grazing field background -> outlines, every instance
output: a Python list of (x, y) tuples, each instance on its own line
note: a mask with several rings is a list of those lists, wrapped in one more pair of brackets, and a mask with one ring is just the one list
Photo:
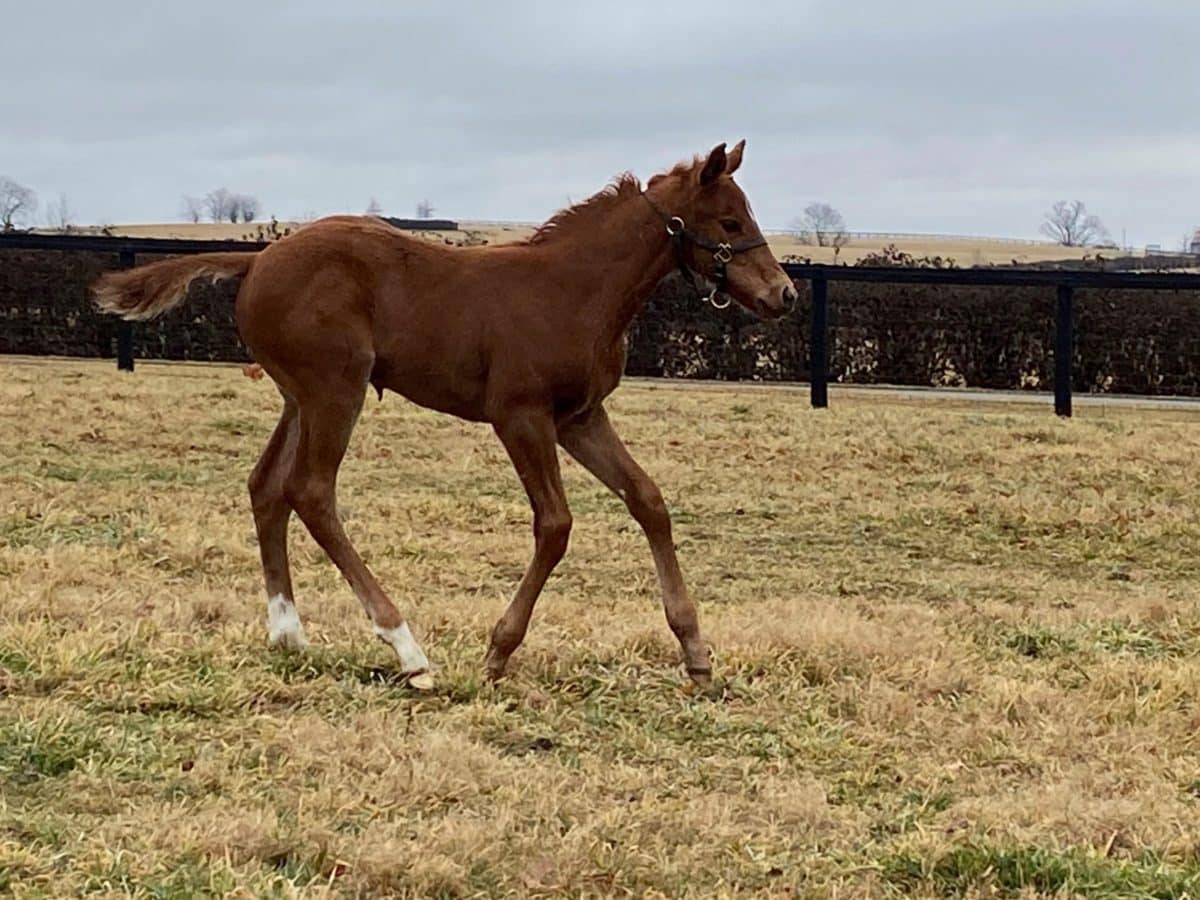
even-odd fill
[[(960, 266), (989, 264), (1032, 263), (1063, 260), (1080, 260), (1098, 255), (1095, 247), (1067, 247), (1049, 242), (1017, 242), (996, 238), (948, 235), (853, 237), (835, 253), (834, 248), (802, 243), (794, 233), (774, 231), (766, 235), (772, 251), (780, 258), (790, 254), (809, 258), (814, 262), (855, 262), (864, 256), (880, 252), (889, 245), (918, 257), (937, 256), (954, 258)], [(251, 240), (262, 239), (262, 232), (267, 223), (183, 223), (177, 222), (75, 227), (74, 233), (157, 238)], [(413, 236), (456, 244), (506, 243), (528, 238), (537, 226), (528, 224), (461, 221), (457, 231), (413, 231)], [(275, 226), (280, 230), (294, 230), (305, 223), (301, 221), (284, 221)], [(1115, 255), (1116, 251), (1101, 250), (1101, 255)]]
[(257, 551), (243, 482), (277, 417), (278, 395), (231, 366), (141, 364), (131, 377), (103, 361), (0, 362), (0, 891), (20, 896), (731, 896), (1196, 896), (1200, 891), (1200, 472), (1200, 421), (1188, 413), (1084, 408), (1069, 422), (1035, 409), (840, 397), (830, 410), (812, 411), (799, 391), (628, 384), (610, 402), (615, 422), (668, 497), (683, 565), (714, 649), (720, 685), (708, 696), (686, 690), (643, 538), (619, 504), (569, 460), (563, 466), (576, 521), (571, 551), (549, 584), (509, 679), (493, 687), (480, 679), (485, 640), (530, 556), (529, 509), (508, 461), (489, 430), (417, 409), (391, 395), (369, 399), (341, 475), (340, 498), (349, 533), (413, 623), (439, 671), (433, 695), (408, 692), (342, 580), (299, 525), (293, 525), (292, 556), (299, 606), (314, 647), (304, 656), (268, 652)]
[[(833, 382), (1017, 390), (1049, 389), (1054, 380), (1055, 294), (1053, 288), (839, 283), (830, 289), (829, 376)], [(797, 282), (800, 296), (793, 314), (781, 322), (760, 323), (735, 304), (719, 311), (700, 301), (692, 287), (676, 275), (660, 284), (631, 328), (626, 372), (635, 376), (779, 382), (810, 382), (811, 287), (807, 279)], [(1200, 396), (1200, 290), (1079, 290), (1074, 299), (1076, 337), (1071, 379), (1078, 390), (1102, 394)], [(0, 353), (110, 358), (116, 352), (118, 322), (96, 310), (89, 291), (101, 273), (118, 265), (117, 253), (0, 248)], [(235, 298), (242, 281), (235, 279), (217, 284), (195, 281), (185, 302), (154, 321), (137, 323), (129, 330), (135, 358), (201, 361), (249, 361), (234, 324)], [(890, 252), (876, 262), (914, 262)], [(137, 263), (153, 262), (160, 254), (139, 254)]]

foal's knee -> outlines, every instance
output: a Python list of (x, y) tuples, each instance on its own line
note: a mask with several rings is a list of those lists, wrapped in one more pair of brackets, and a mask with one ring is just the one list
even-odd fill
[(256, 516), (268, 515), (276, 511), (280, 504), (285, 502), (283, 494), (277, 482), (273, 483), (270, 472), (256, 467), (251, 473), (247, 481), (247, 487), (251, 502), (251, 507)]
[(246, 483), (247, 488), (253, 507), (258, 508), (262, 501), (265, 484), (265, 479), (257, 466), (251, 471)]
[(568, 545), (573, 522), (572, 517), (569, 511), (564, 510), (547, 513), (538, 517), (535, 523), (535, 540), (539, 550), (556, 560), (561, 558), (566, 552)]

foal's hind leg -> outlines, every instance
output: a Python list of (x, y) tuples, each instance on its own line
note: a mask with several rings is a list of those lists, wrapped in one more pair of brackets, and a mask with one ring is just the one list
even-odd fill
[(284, 482), (291, 465), (299, 435), (298, 407), (294, 401), (285, 396), (282, 415), (260, 459), (251, 473), (248, 483), (258, 539), (268, 600), (268, 638), (270, 645), (295, 650), (303, 649), (307, 644), (303, 628), (296, 611), (288, 561), (287, 540), (288, 524), (292, 511), (285, 497)]
[(496, 430), (507, 450), (527, 493), (533, 510), (535, 545), (534, 555), (507, 609), (493, 630), (485, 664), (490, 677), (495, 680), (503, 675), (508, 659), (524, 638), (534, 606), (547, 579), (567, 549), (572, 522), (562, 486), (557, 455), (555, 424), (549, 416), (538, 412), (514, 416), (496, 426)]
[(292, 469), (285, 481), (285, 496), (315, 539), (347, 579), (373, 623), (375, 633), (397, 653), (404, 673), (413, 676), (409, 683), (422, 690), (434, 686), (427, 658), (413, 637), (407, 624), (367, 567), (348, 539), (336, 512), (336, 477), (364, 399), (366, 377), (365, 372), (361, 382), (327, 385), (300, 400), (298, 440)]

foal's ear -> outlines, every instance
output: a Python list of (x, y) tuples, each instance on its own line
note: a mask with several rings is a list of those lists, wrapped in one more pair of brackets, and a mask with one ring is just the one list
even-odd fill
[(728, 153), (727, 160), (727, 165), (725, 169), (725, 173), (732, 176), (738, 169), (742, 162), (745, 143), (744, 139), (737, 143), (733, 149)]
[(727, 160), (724, 142), (713, 148), (700, 174), (699, 180), (701, 185), (707, 185), (713, 183), (726, 169)]

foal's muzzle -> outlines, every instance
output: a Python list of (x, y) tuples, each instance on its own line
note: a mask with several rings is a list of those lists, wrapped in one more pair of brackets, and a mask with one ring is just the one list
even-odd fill
[(785, 315), (791, 313), (794, 309), (799, 297), (799, 293), (794, 284), (790, 284), (783, 289), (782, 296), (783, 311)]
[(789, 281), (778, 289), (758, 299), (756, 303), (758, 314), (765, 319), (778, 319), (791, 312), (795, 307), (798, 296), (798, 292), (793, 284)]

